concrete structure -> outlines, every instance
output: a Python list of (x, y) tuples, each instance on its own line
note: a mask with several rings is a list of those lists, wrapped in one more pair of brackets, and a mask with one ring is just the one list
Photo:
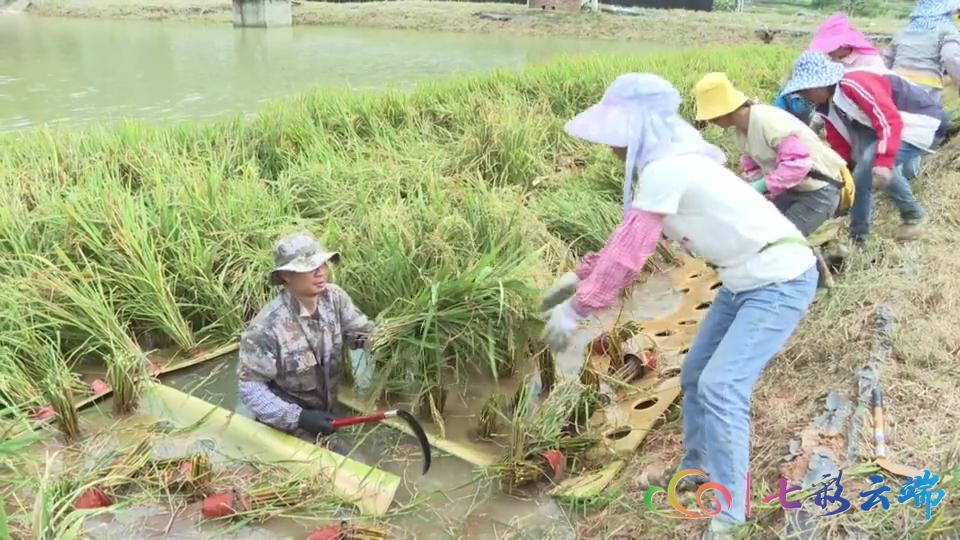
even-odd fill
[(583, 0), (528, 0), (528, 8), (550, 11), (560, 11), (577, 12), (581, 10)]
[(292, 25), (292, 17), (291, 0), (232, 0), (233, 4), (234, 27), (263, 27), (286, 26)]

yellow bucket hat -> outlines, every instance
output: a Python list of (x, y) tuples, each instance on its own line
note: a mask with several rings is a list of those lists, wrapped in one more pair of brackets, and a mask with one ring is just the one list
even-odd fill
[(708, 121), (721, 117), (734, 111), (748, 101), (747, 96), (733, 86), (725, 73), (715, 73), (706, 73), (694, 87), (694, 94), (696, 105), (698, 121)]

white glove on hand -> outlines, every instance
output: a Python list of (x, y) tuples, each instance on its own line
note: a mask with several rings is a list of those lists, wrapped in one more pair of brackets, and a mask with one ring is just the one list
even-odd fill
[(893, 173), (891, 169), (886, 167), (872, 167), (872, 183), (873, 191), (882, 191), (887, 189), (892, 181)]
[(577, 289), (578, 279), (577, 275), (573, 272), (567, 272), (559, 278), (545, 295), (541, 304), (541, 311), (547, 311), (575, 294)]
[(564, 351), (569, 345), (571, 337), (576, 330), (582, 318), (573, 307), (572, 303), (572, 299), (567, 299), (558, 305), (552, 310), (551, 315), (545, 327), (542, 338), (553, 351), (557, 353)]

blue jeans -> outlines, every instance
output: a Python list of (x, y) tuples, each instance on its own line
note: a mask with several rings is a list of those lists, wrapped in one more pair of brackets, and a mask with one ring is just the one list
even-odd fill
[(755, 382), (766, 365), (789, 339), (814, 298), (818, 281), (818, 271), (815, 264), (798, 278), (735, 294), (724, 286), (719, 290), (682, 365), (681, 384), (683, 394), (684, 458), (680, 467), (705, 470), (711, 481), (720, 483), (730, 491), (732, 504), (713, 519), (726, 523), (742, 523), (745, 519), (750, 442), (750, 399)]
[[(857, 161), (853, 173), (856, 189), (854, 201), (850, 214), (850, 235), (854, 238), (865, 238), (870, 232), (873, 202), (872, 183), (872, 172), (875, 154), (875, 145), (871, 141)], [(900, 212), (901, 220), (906, 223), (919, 221), (923, 216), (922, 210), (912, 193), (910, 185), (904, 173), (906, 167), (910, 173), (916, 158), (922, 155), (922, 150), (906, 142), (902, 142), (893, 170), (893, 178), (886, 192)]]
[(904, 164), (903, 173), (908, 182), (914, 181), (919, 173), (921, 165), (921, 155), (918, 155), (908, 162)]

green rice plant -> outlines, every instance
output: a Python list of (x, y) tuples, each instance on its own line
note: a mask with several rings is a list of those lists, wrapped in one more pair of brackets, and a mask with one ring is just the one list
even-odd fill
[(34, 298), (33, 311), (34, 318), (60, 327), (74, 329), (86, 338), (80, 350), (100, 355), (106, 359), (108, 382), (113, 390), (113, 406), (116, 413), (123, 414), (130, 412), (135, 408), (140, 395), (142, 380), (146, 373), (146, 357), (121, 323), (111, 300), (112, 292), (105, 287), (103, 279), (85, 259), (86, 265), (82, 268), (73, 262), (61, 250), (59, 259), (63, 266), (62, 270), (46, 259), (35, 259), (35, 270), (27, 283), (40, 293)]
[(135, 410), (142, 392), (143, 380), (146, 376), (146, 365), (144, 361), (144, 355), (140, 352), (135, 353), (124, 349), (115, 350), (113, 355), (107, 359), (107, 379), (113, 391), (113, 411), (118, 414), (128, 414)]
[(478, 426), (477, 431), (478, 437), (482, 440), (490, 440), (500, 430), (501, 420), (506, 403), (506, 399), (504, 395), (498, 392), (493, 392), (484, 404), (478, 415)]
[(44, 345), (47, 337), (46, 328), (30, 320), (23, 306), (25, 299), (20, 290), (13, 284), (8, 282), (0, 286), (0, 408), (1, 414), (32, 411), (44, 404), (44, 398), (40, 383), (45, 377), (47, 364), (42, 353), (46, 352)]
[(471, 113), (475, 121), (467, 126), (465, 132), (460, 138), (460, 149), (453, 155), (458, 157), (455, 166), (458, 171), (474, 170), (487, 181), (495, 185), (510, 185), (533, 187), (542, 181), (548, 161), (540, 154), (551, 150), (546, 143), (546, 135), (554, 125), (550, 117), (530, 110), (518, 99), (507, 99), (503, 102), (475, 99), (480, 102)]
[(123, 265), (113, 273), (112, 280), (125, 292), (128, 300), (124, 302), (123, 311), (131, 318), (149, 322), (153, 331), (158, 331), (170, 338), (184, 351), (193, 351), (197, 343), (189, 324), (182, 315), (177, 299), (173, 296), (177, 274), (168, 271), (162, 260), (151, 217), (153, 212), (142, 200), (121, 198), (109, 201), (112, 235), (111, 250), (114, 260), (122, 259)]
[(41, 434), (31, 430), (29, 424), (22, 422), (22, 418), (16, 420), (12, 420), (8, 418), (0, 418), (0, 456), (7, 458), (12, 458), (20, 456), (22, 451), (41, 439)]
[(65, 360), (60, 356), (59, 337), (55, 342), (51, 340), (43, 346), (38, 360), (42, 363), (44, 374), (40, 384), (41, 390), (46, 402), (50, 404), (55, 414), (57, 426), (68, 442), (74, 442), (79, 438), (80, 434), (79, 420), (74, 397), (74, 388), (79, 382), (77, 377), (71, 371)]
[(623, 217), (621, 196), (612, 197), (608, 194), (596, 189), (587, 177), (577, 176), (564, 182), (555, 190), (543, 194), (537, 200), (536, 212), (551, 233), (564, 240), (576, 254), (581, 255), (602, 248)]
[(16, 352), (8, 347), (0, 347), (0, 410), (29, 410), (39, 405), (42, 400), (42, 395), (34, 377), (24, 369)]
[(168, 272), (164, 265), (156, 239), (155, 211), (147, 206), (142, 195), (129, 194), (122, 186), (122, 179), (90, 178), (88, 196), (78, 198), (62, 207), (77, 230), (77, 247), (98, 264), (98, 272), (113, 285), (117, 292), (118, 311), (123, 321), (137, 321), (148, 326), (151, 332), (160, 334), (170, 339), (182, 349), (189, 351), (196, 347), (196, 342), (189, 324), (184, 320), (173, 292), (175, 285), (175, 275)]
[(460, 271), (450, 268), (447, 275), (437, 276), (431, 284), (412, 299), (394, 304), (382, 312), (377, 329), (374, 358), (385, 363), (380, 388), (397, 375), (393, 370), (408, 371), (412, 367), (397, 360), (420, 359), (416, 371), (423, 375), (422, 381), (437, 381), (445, 366), (452, 366), (463, 373), (480, 368), (476, 354), (485, 352), (486, 366), (492, 374), (497, 375), (498, 367), (509, 361), (502, 354), (510, 348), (505, 341), (511, 339), (508, 329), (530, 316), (523, 306), (529, 305), (535, 291), (511, 274), (525, 263), (529, 254), (518, 253), (501, 255), (499, 251), (492, 251), (468, 269)]
[(111, 480), (109, 477), (94, 479), (88, 474), (72, 472), (59, 477), (54, 475), (52, 467), (56, 460), (49, 456), (45, 461), (44, 473), (36, 481), (36, 492), (29, 514), (30, 537), (39, 540), (66, 540), (83, 538), (83, 527), (85, 520), (105, 513), (122, 509), (123, 505), (119, 504), (98, 508), (78, 510), (74, 508), (75, 501), (90, 489), (98, 489), (102, 483)]

